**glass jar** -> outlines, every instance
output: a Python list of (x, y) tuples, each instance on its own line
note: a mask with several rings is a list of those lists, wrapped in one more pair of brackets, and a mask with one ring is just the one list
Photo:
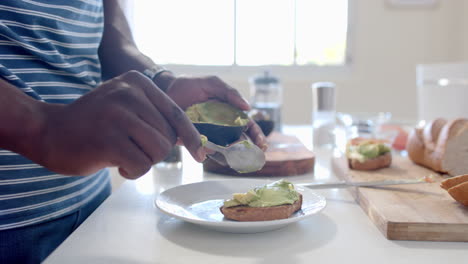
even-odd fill
[(262, 75), (252, 77), (250, 80), (250, 86), (251, 102), (252, 108), (257, 110), (261, 112), (265, 112), (273, 122), (274, 129), (272, 130), (280, 132), (282, 131), (282, 120), (281, 116), (282, 98), (282, 88), (279, 79), (276, 77), (271, 75), (269, 71), (265, 71)]
[(312, 116), (313, 136), (313, 144), (314, 148), (335, 148), (335, 118), (336, 120), (335, 111), (335, 84), (331, 82), (317, 82), (312, 84), (313, 104)]

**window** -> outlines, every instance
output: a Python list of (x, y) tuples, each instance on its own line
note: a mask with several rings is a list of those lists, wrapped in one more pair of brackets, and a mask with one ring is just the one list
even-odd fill
[(346, 60), (348, 14), (348, 0), (342, 0), (196, 0), (173, 0), (169, 1), (157, 0), (133, 0), (133, 19), (134, 37), (140, 49), (160, 64), (204, 65), (225, 66), (234, 65), (245, 66), (278, 65), (286, 66), (295, 65), (344, 65)]

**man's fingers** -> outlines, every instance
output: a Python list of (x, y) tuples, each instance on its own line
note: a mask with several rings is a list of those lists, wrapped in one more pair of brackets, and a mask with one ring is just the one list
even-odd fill
[(264, 151), (268, 148), (267, 142), (264, 134), (261, 129), (258, 125), (257, 123), (250, 119), (248, 125), (247, 132), (249, 136), (255, 144), (259, 147)]
[(152, 164), (154, 164), (162, 160), (167, 156), (174, 145), (169, 140), (156, 129), (155, 129), (142, 120), (135, 116), (129, 115), (129, 120), (125, 123), (129, 125), (128, 130), (129, 136), (132, 140), (137, 146), (150, 160)]
[(178, 107), (176, 103), (153, 83), (147, 78), (140, 74), (139, 83), (144, 90), (146, 95), (151, 102), (159, 111), (163, 115), (167, 121), (176, 132), (177, 136), (183, 141), (185, 146), (197, 161), (203, 161), (205, 157), (204, 151), (201, 145), (200, 135), (190, 120), (182, 109)]
[[(116, 149), (114, 156), (114, 160), (116, 160), (116, 165), (119, 166), (119, 171), (124, 178), (134, 179), (140, 177), (150, 169), (152, 165), (165, 158), (169, 153), (173, 145), (163, 134), (138, 117), (135, 113), (122, 111), (119, 121), (120, 121), (116, 127), (122, 134)], [(174, 134), (172, 137), (175, 138)]]
[(136, 113), (137, 117), (146, 123), (154, 129), (159, 130), (157, 131), (168, 140), (170, 144), (175, 144), (177, 139), (176, 133), (172, 127), (167, 120), (159, 111), (149, 100), (146, 96), (138, 100), (128, 100), (125, 102), (129, 109), (133, 109)]
[(228, 88), (226, 95), (226, 101), (231, 104), (236, 106), (245, 111), (247, 111), (251, 109), (251, 107), (247, 100), (243, 98), (237, 90), (231, 87)]
[(151, 169), (152, 163), (148, 156), (142, 152), (140, 148), (135, 144), (132, 139), (128, 138), (120, 142), (120, 150), (114, 153), (115, 157), (114, 158), (116, 164), (119, 168), (119, 171), (122, 176), (129, 179), (135, 179), (141, 176)]
[(250, 109), (250, 104), (242, 96), (238, 91), (238, 90), (230, 86), (219, 78), (215, 76), (210, 76), (212, 77), (207, 77), (209, 93), (213, 94), (232, 105), (246, 111)]

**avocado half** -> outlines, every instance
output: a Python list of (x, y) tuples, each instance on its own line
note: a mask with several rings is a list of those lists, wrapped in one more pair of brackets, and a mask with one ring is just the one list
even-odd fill
[(243, 132), (246, 130), (249, 120), (247, 114), (241, 110), (229, 104), (214, 100), (213, 100), (193, 105), (187, 108), (185, 112), (199, 132), (201, 134), (206, 136), (208, 140), (218, 145), (226, 146), (238, 140)]

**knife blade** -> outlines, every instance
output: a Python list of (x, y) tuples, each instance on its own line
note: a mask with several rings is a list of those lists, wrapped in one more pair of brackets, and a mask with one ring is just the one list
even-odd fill
[(355, 182), (344, 181), (330, 182), (316, 182), (295, 184), (296, 186), (305, 187), (313, 189), (339, 188), (358, 187), (376, 187), (393, 185), (416, 184), (426, 183), (430, 183), (434, 182), (434, 175), (430, 175), (422, 178), (416, 179), (407, 179), (387, 180), (377, 181)]

